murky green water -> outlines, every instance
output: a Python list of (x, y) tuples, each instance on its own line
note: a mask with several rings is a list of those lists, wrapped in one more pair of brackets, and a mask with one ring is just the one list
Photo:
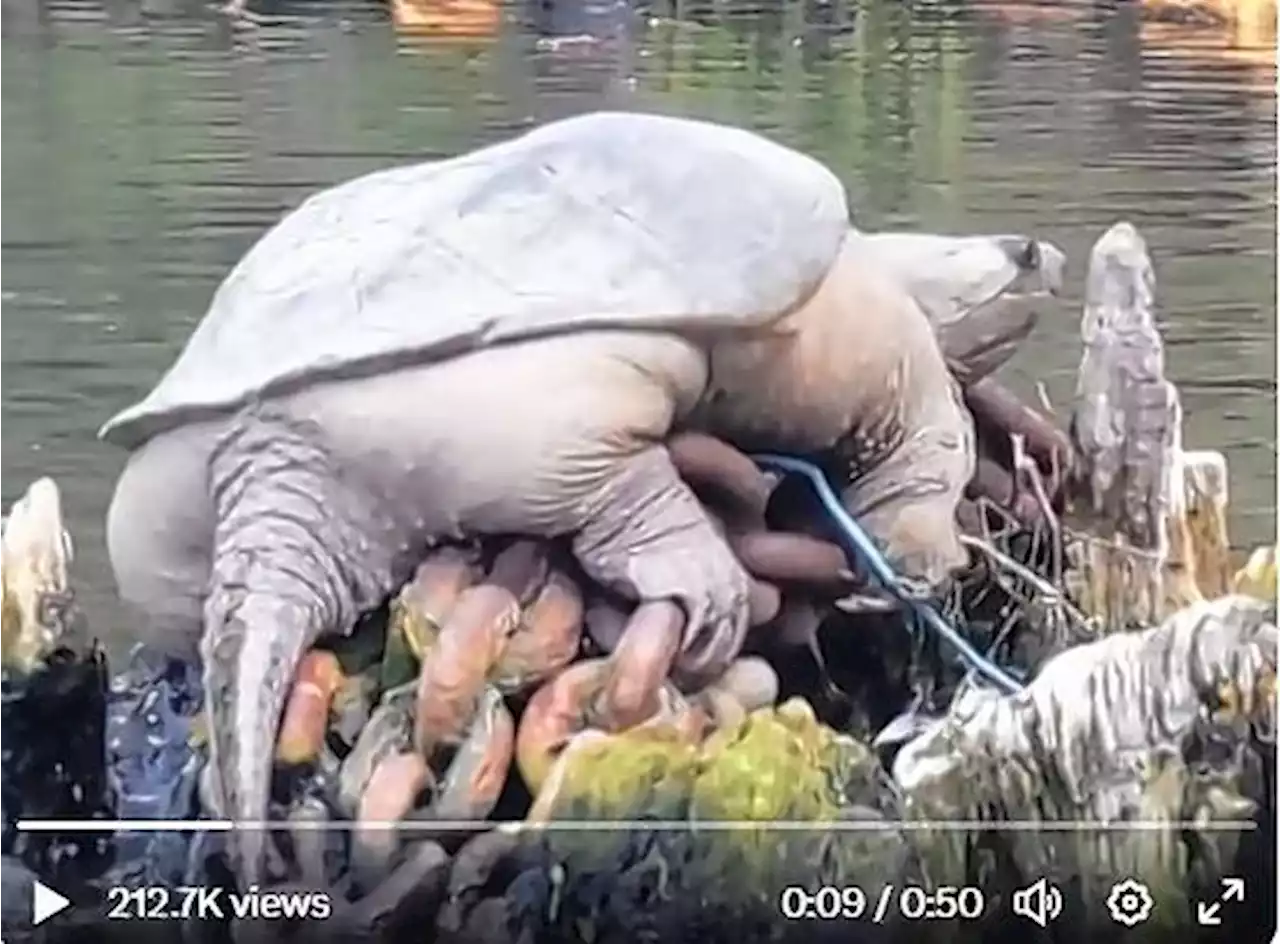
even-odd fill
[[(1156, 260), (1172, 372), (1183, 389), (1189, 443), (1225, 449), (1231, 462), (1235, 537), (1240, 544), (1273, 540), (1275, 480), (1275, 51), (1225, 52), (1219, 32), (1144, 24), (1136, 4), (1096, 2), (1023, 5), (879, 0), (787, 3), (785, 15), (722, 3), (628, 13), (622, 5), (569, 0), (510, 9), (498, 35), (467, 40), (403, 39), (380, 7), (299, 4), (254, 28), (233, 29), (212, 10), (189, 0), (37, 5), (36, 0), (3, 0), (3, 497), (6, 505), (38, 474), (59, 479), (78, 548), (77, 578), (91, 608), (106, 606), (112, 592), (101, 523), (122, 456), (94, 441), (100, 422), (144, 393), (175, 355), (221, 277), (259, 234), (312, 190), (387, 164), (458, 152), (529, 122), (605, 106), (658, 108), (750, 124), (821, 156), (846, 179), (865, 227), (1037, 231), (1071, 252), (1077, 295), (1089, 244), (1117, 217), (1128, 217), (1145, 232)], [(1042, 378), (1058, 403), (1070, 397), (1077, 354), (1078, 297), (1046, 320), (1009, 373), (1023, 391)], [(598, 42), (546, 40), (586, 31)]]

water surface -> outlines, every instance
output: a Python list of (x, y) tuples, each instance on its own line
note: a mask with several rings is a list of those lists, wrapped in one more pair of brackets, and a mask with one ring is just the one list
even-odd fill
[(472, 5), (418, 7), (458, 35), (404, 36), (382, 7), (302, 2), (268, 12), (257, 27), (233, 28), (211, 8), (186, 0), (97, 3), (5, 0), (3, 47), (3, 499), (7, 505), (36, 475), (51, 474), (61, 483), (78, 553), (77, 584), (94, 613), (113, 613), (101, 522), (123, 456), (94, 439), (105, 418), (142, 396), (171, 362), (229, 267), (271, 223), (315, 189), (389, 164), (456, 153), (541, 120), (602, 107), (657, 109), (736, 122), (761, 129), (825, 159), (846, 181), (862, 226), (1027, 231), (1059, 242), (1073, 258), (1072, 296), (1046, 319), (1007, 374), (1023, 392), (1042, 379), (1055, 403), (1068, 401), (1078, 354), (1079, 292), (1089, 245), (1115, 219), (1126, 216), (1143, 230), (1156, 262), (1171, 373), (1182, 388), (1189, 444), (1224, 449), (1231, 465), (1233, 536), (1241, 545), (1275, 539), (1275, 36), (1240, 36), (1219, 28), (1152, 22), (1137, 3), (806, 2), (761, 8), (732, 1), (643, 8), (585, 0), (507, 6), (490, 33)]

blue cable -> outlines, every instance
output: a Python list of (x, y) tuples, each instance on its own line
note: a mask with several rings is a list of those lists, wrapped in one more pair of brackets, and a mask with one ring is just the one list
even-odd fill
[(879, 549), (846, 509), (820, 469), (810, 462), (797, 458), (772, 454), (757, 454), (750, 457), (760, 466), (788, 473), (796, 473), (807, 479), (845, 540), (845, 550), (867, 565), (875, 577), (902, 602), (910, 607), (918, 619), (931, 628), (950, 644), (968, 666), (994, 684), (1007, 695), (1023, 691), (1024, 686), (976, 649), (929, 603), (914, 598), (904, 590), (897, 576)]

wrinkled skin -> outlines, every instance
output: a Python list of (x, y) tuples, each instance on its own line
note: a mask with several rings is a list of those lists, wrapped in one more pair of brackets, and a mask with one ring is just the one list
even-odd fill
[(881, 279), (875, 259), (860, 253), (855, 242), (845, 247), (820, 289), (770, 337), (721, 345), (711, 351), (711, 382), (693, 418), (697, 425), (749, 451), (774, 449), (818, 455), (838, 479), (849, 484), (842, 493), (847, 509), (880, 544), (896, 571), (934, 588), (965, 560), (955, 516), (956, 506), (975, 465), (973, 428), (932, 327), (920, 308), (897, 284)]
[[(256, 404), (234, 415), (160, 434), (134, 453), (119, 483), (108, 518), (109, 548), (121, 595), (142, 611), (155, 641), (181, 648), (200, 640), (210, 717), (214, 802), (223, 816), (260, 821), (267, 808), (270, 761), (288, 685), (303, 654), (320, 634), (344, 632), (404, 583), (433, 540), (470, 535), (567, 536), (580, 567), (597, 583), (636, 601), (674, 600), (688, 617), (675, 668), (677, 682), (691, 686), (715, 678), (738, 653), (748, 627), (749, 576), (670, 459), (663, 443), (678, 428), (702, 429), (741, 447), (831, 454), (848, 481), (847, 502), (901, 572), (933, 587), (965, 560), (955, 522), (955, 508), (974, 467), (972, 428), (927, 319), (909, 296), (847, 246), (817, 290), (764, 336), (695, 339), (664, 332), (583, 332), (515, 343), (362, 379), (321, 384)], [(267, 834), (248, 829), (237, 836), (239, 878), (249, 884), (261, 878)]]

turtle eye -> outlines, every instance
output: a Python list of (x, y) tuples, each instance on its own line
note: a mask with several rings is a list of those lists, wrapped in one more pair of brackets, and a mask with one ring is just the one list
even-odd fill
[(1035, 239), (1018, 236), (1006, 236), (998, 239), (997, 244), (1011, 262), (1017, 267), (1019, 274), (1037, 271), (1043, 263), (1040, 246)]
[(1039, 269), (1041, 264), (1039, 245), (1034, 239), (1028, 239), (1017, 260), (1017, 263), (1020, 268), (1033, 271)]

